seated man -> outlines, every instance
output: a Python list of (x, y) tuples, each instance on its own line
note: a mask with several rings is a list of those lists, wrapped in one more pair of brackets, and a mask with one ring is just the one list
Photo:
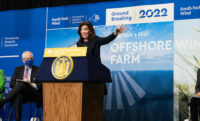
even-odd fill
[(195, 96), (191, 98), (190, 103), (190, 109), (191, 117), (191, 121), (198, 121), (198, 114), (200, 113), (199, 108), (200, 110), (200, 69), (198, 69), (197, 76), (197, 81), (195, 89), (196, 95)]
[(24, 64), (24, 66), (16, 67), (14, 74), (11, 79), (10, 86), (12, 89), (9, 93), (5, 98), (5, 99), (0, 100), (0, 106), (2, 107), (6, 102), (11, 101), (12, 101), (14, 106), (15, 116), (16, 121), (20, 121), (21, 119), (22, 106), (23, 102), (32, 101), (36, 102), (38, 107), (42, 106), (42, 88), (41, 83), (40, 83), (35, 80), (35, 76), (38, 69), (39, 68), (33, 65), (32, 66), (33, 60), (33, 55), (31, 52), (27, 51), (25, 51), (22, 55), (22, 60)]
[(0, 69), (0, 99), (4, 98), (3, 97), (3, 93), (5, 88), (5, 78), (4, 71)]

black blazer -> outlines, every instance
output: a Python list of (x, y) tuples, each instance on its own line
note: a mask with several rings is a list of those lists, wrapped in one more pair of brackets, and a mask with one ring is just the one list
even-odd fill
[[(77, 43), (77, 47), (85, 47), (86, 45), (87, 49), (87, 58), (88, 56), (92, 56), (96, 57), (96, 59), (100, 62), (101, 62), (100, 53), (100, 48), (101, 46), (109, 43), (114, 40), (117, 36), (113, 33), (108, 36), (106, 37), (100, 37), (96, 36), (91, 40), (87, 41), (89, 42), (84, 42), (84, 41), (80, 39)], [(108, 94), (107, 93), (106, 85), (104, 83), (104, 95)]]
[[(18, 66), (20, 67), (16, 67), (14, 73), (14, 74), (11, 79), (10, 83), (10, 87), (12, 88), (16, 86), (16, 80), (18, 79), (22, 80), (24, 75), (24, 71), (25, 67), (23, 66)], [(41, 83), (40, 83), (37, 81), (35, 79), (36, 74), (39, 68), (38, 67), (33, 65), (32, 67), (31, 76), (31, 80), (29, 80), (33, 83), (36, 83), (39, 90), (41, 87)]]
[(112, 41), (116, 38), (116, 34), (115, 36), (114, 33), (110, 34), (109, 36), (105, 37), (100, 37), (96, 36), (91, 40), (87, 41), (89, 42), (84, 42), (84, 41), (80, 39), (77, 43), (77, 47), (87, 47), (87, 56), (92, 56), (96, 57), (97, 60), (101, 62), (100, 53), (100, 49), (101, 45), (103, 45), (107, 44)]
[(196, 93), (200, 92), (200, 69), (198, 69), (197, 74), (197, 80), (195, 90)]

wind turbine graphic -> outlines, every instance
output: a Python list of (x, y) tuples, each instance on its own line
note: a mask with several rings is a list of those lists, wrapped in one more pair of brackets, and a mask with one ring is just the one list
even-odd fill
[[(124, 108), (124, 105), (122, 99), (122, 93), (124, 93), (129, 106), (131, 106), (135, 104), (136, 102), (133, 95), (130, 90), (131, 87), (135, 92), (139, 98), (143, 98), (146, 93), (136, 82), (123, 68), (120, 72), (115, 72), (117, 73), (112, 74), (112, 78), (115, 83), (114, 84), (110, 83), (108, 86), (108, 94), (105, 105), (105, 110), (111, 110), (112, 108), (112, 100), (116, 100), (112, 98), (114, 93), (113, 94), (112, 90), (115, 89), (117, 109), (119, 110)], [(120, 86), (122, 86), (122, 90), (120, 90)]]

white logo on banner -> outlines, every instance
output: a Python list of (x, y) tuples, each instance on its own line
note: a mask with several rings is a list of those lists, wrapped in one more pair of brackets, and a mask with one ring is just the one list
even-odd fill
[(20, 38), (19, 36), (13, 36), (9, 37), (1, 37), (1, 47), (18, 47), (19, 46), (18, 41)]
[(172, 3), (168, 4), (164, 4), (150, 5), (140, 6), (121, 8), (107, 9), (106, 12), (106, 25), (113, 25), (128, 24), (144, 23), (157, 22), (173, 21), (174, 19), (174, 4)]
[(100, 16), (96, 14), (94, 14), (90, 17), (89, 18), (88, 20), (91, 21), (98, 22), (96, 21), (100, 20)]
[(62, 17), (52, 18), (51, 21), (52, 25), (60, 25), (62, 21), (68, 21), (69, 19), (67, 16), (66, 17)]

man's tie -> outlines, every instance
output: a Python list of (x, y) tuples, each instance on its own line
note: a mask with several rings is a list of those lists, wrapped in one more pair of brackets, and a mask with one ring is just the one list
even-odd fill
[(24, 78), (28, 78), (28, 69), (27, 68), (25, 69)]

